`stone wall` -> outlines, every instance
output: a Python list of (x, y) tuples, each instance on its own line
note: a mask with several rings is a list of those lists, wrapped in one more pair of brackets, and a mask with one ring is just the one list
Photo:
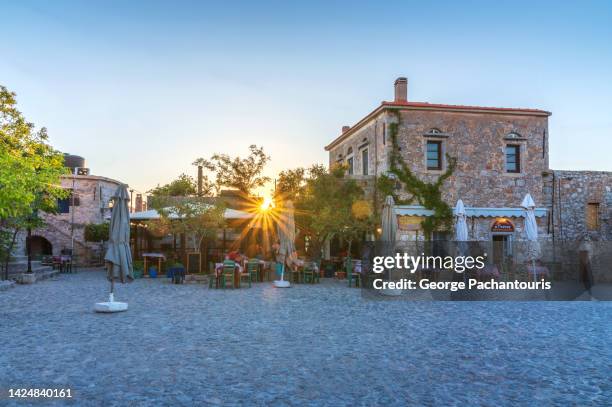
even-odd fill
[[(48, 240), (52, 244), (53, 255), (59, 255), (63, 249), (70, 249), (72, 245), (72, 228), (74, 224), (74, 248), (77, 261), (82, 264), (89, 264), (98, 262), (101, 257), (102, 248), (99, 243), (84, 242), (84, 226), (90, 223), (98, 224), (108, 220), (110, 213), (109, 203), (110, 198), (120, 183), (114, 180), (97, 176), (74, 176), (74, 183), (72, 176), (62, 177), (61, 184), (63, 188), (70, 189), (74, 188), (78, 201), (78, 206), (69, 206), (69, 213), (43, 214), (45, 227), (32, 231), (32, 236), (40, 236)], [(14, 252), (15, 255), (26, 255), (26, 232), (19, 233)]]
[[(577, 241), (583, 240), (588, 236), (590, 240), (599, 241), (612, 241), (612, 172), (555, 170), (547, 173), (544, 182), (548, 208), (551, 215), (551, 230), (556, 240)], [(588, 203), (599, 203), (599, 229), (587, 231), (586, 212)]]
[[(402, 111), (398, 137), (402, 155), (412, 171), (422, 179), (433, 182), (444, 172), (448, 164), (443, 157), (443, 168), (439, 171), (427, 169), (425, 154), (427, 140), (442, 141), (442, 153), (457, 158), (457, 165), (453, 174), (446, 182), (443, 188), (443, 199), (452, 206), (461, 198), (466, 206), (475, 207), (518, 207), (526, 193), (531, 193), (537, 205), (542, 205), (542, 174), (548, 167), (548, 153), (547, 142), (548, 124), (547, 117), (427, 111)], [(521, 170), (520, 174), (506, 173), (505, 168), (505, 147), (508, 143), (519, 145), (521, 150)], [(441, 130), (440, 136), (432, 136), (431, 129)], [(517, 134), (521, 137), (508, 140), (510, 134)]]
[[(428, 170), (425, 157), (426, 141), (431, 140), (442, 141), (442, 152), (458, 159), (455, 172), (447, 181), (443, 190), (443, 198), (452, 206), (460, 197), (468, 207), (518, 207), (527, 192), (531, 193), (537, 205), (543, 204), (543, 174), (548, 168), (548, 118), (544, 116), (417, 110), (401, 110), (398, 137), (402, 155), (413, 172), (423, 180), (433, 181), (445, 170), (447, 163), (444, 157), (442, 171)], [(385, 111), (361, 127), (331, 150), (329, 155), (330, 165), (340, 162), (346, 162), (350, 147), (354, 158), (354, 178), (363, 179), (360, 150), (369, 149), (369, 174), (384, 174), (389, 168), (388, 160), (390, 145), (388, 125), (396, 120), (394, 114)], [(521, 173), (515, 174), (505, 172), (505, 148), (507, 144), (519, 145), (521, 150)], [(439, 136), (427, 135), (431, 129), (441, 130)], [(508, 138), (515, 133), (519, 138)]]

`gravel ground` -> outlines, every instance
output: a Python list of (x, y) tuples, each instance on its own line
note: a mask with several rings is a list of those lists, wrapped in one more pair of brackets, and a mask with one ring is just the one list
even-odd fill
[(612, 302), (420, 302), (367, 300), (341, 282), (327, 281), (315, 286), (299, 285), (286, 290), (272, 288), (270, 283), (259, 283), (246, 290), (209, 290), (205, 285), (171, 285), (166, 279), (140, 280), (117, 289), (117, 299), (129, 302), (129, 312), (107, 315), (92, 313), (93, 302), (104, 300), (107, 285), (101, 271), (85, 271), (0, 292), (0, 405), (29, 405), (32, 401), (6, 399), (7, 388), (72, 388), (73, 406), (202, 405), (498, 405), (610, 405), (612, 398)]

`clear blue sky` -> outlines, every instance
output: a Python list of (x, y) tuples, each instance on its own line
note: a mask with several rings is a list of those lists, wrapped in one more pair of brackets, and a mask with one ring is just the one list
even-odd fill
[[(299, 7), (288, 2), (96, 2), (0, 2), (0, 18), (3, 35), (0, 50), (0, 83), (17, 93), (20, 107), (30, 121), (48, 128), (52, 144), (61, 150), (84, 156), (95, 174), (118, 178), (142, 192), (183, 172), (193, 173), (192, 160), (218, 152), (246, 154), (248, 144), (263, 145), (273, 158), (268, 173), (273, 176), (282, 168), (328, 162), (323, 146), (336, 137), (342, 125), (352, 124), (384, 100), (392, 99), (392, 80), (401, 75), (409, 77), (409, 98), (414, 101), (550, 109), (551, 167), (558, 169), (612, 170), (612, 2), (422, 2), (304, 2)], [(109, 154), (109, 144), (122, 144), (123, 150)]]

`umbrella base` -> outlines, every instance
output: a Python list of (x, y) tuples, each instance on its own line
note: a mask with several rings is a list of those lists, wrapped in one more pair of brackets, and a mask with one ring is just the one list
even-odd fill
[(274, 282), (274, 286), (278, 288), (288, 288), (290, 287), (290, 283), (289, 281), (279, 280), (275, 280)]
[(394, 289), (386, 288), (388, 289), (384, 289), (380, 290), (381, 294), (388, 296), (398, 296), (403, 294), (404, 290), (400, 289)]
[(94, 307), (95, 312), (106, 313), (112, 313), (126, 311), (128, 308), (128, 304), (123, 302), (103, 302), (99, 303), (96, 303)]
[(94, 307), (95, 312), (106, 313), (112, 313), (126, 311), (128, 308), (128, 304), (124, 302), (115, 302), (114, 299), (113, 292), (109, 296), (109, 302), (104, 302), (96, 303)]

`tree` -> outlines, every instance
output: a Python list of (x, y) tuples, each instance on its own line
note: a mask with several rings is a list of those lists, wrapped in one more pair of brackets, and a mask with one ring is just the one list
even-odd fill
[(98, 243), (100, 248), (100, 263), (104, 262), (103, 261), (104, 251), (104, 242), (109, 239), (109, 230), (110, 224), (107, 222), (98, 224), (92, 223), (85, 225), (84, 232), (84, 237), (85, 241), (94, 243)]
[(373, 220), (371, 204), (365, 199), (364, 191), (355, 180), (344, 178), (346, 167), (338, 166), (326, 171), (323, 166), (315, 165), (309, 169), (303, 186), (300, 190), (295, 201), (296, 210), (295, 215), (297, 225), (312, 237), (311, 241), (316, 254), (319, 255), (324, 243), (335, 236), (348, 243), (349, 254), (353, 240), (362, 238), (364, 234), (373, 230)]
[(39, 212), (51, 212), (56, 209), (57, 198), (67, 197), (67, 192), (60, 187), (60, 177), (67, 172), (64, 166), (63, 155), (48, 144), (48, 137), (45, 127), (36, 131), (33, 124), (27, 121), (16, 107), (16, 95), (0, 85), (0, 253), (0, 257), (4, 260), (5, 270), (4, 278), (8, 278), (8, 262), (18, 231), (25, 229), (31, 229), (42, 225), (42, 220), (38, 216)]
[(237, 157), (230, 157), (229, 155), (216, 153), (209, 159), (199, 158), (195, 160), (193, 164), (197, 166), (202, 166), (215, 174), (216, 184), (219, 187), (226, 187), (236, 189), (240, 191), (246, 195), (250, 195), (254, 189), (264, 186), (271, 178), (262, 175), (264, 168), (271, 158), (266, 155), (262, 147), (258, 147), (255, 145), (249, 145), (250, 154), (245, 158)]
[(160, 220), (150, 222), (153, 233), (157, 233), (161, 235), (169, 233), (180, 234), (184, 234), (191, 239), (194, 252), (199, 252), (201, 244), (205, 240), (210, 240), (215, 238), (218, 230), (225, 226), (225, 207), (221, 202), (211, 203), (206, 202), (202, 199), (197, 197), (190, 198), (186, 197), (179, 200), (166, 200), (162, 198), (156, 201), (155, 208), (160, 215)]
[(278, 176), (276, 185), (275, 198), (280, 199), (296, 200), (304, 186), (306, 181), (306, 170), (303, 168), (298, 168), (294, 169), (290, 169), (281, 171)]
[(146, 192), (154, 196), (194, 196), (197, 191), (197, 185), (194, 179), (190, 176), (183, 173), (174, 180), (167, 184), (160, 186), (159, 184), (154, 188)]

